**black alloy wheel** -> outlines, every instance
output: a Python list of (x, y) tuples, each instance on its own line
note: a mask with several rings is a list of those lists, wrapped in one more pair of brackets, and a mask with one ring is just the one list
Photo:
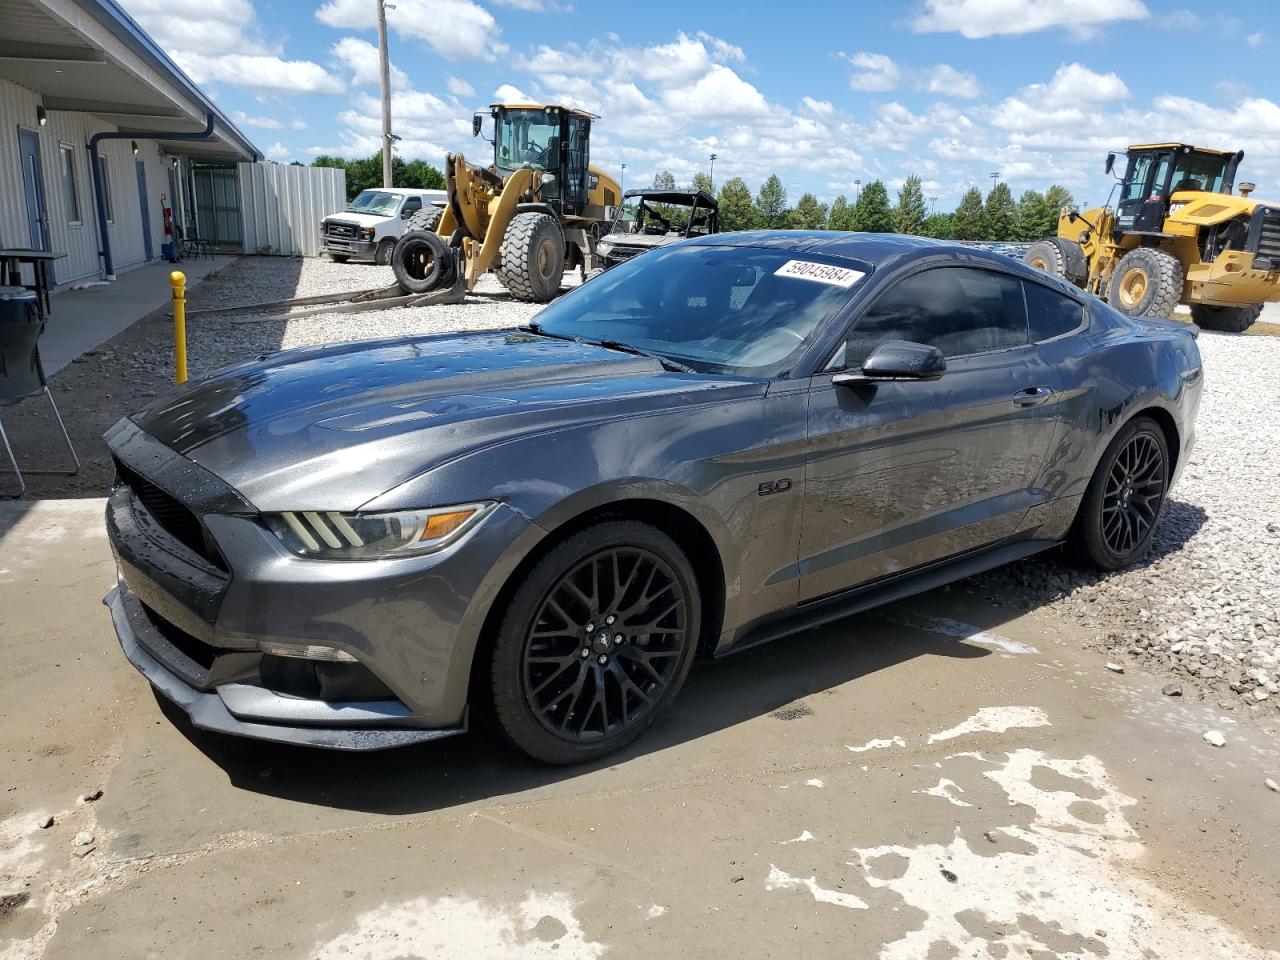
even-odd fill
[(1104, 570), (1116, 570), (1131, 564), (1149, 545), (1165, 502), (1170, 480), (1170, 459), (1167, 441), (1161, 428), (1150, 418), (1143, 416), (1131, 421), (1114, 438), (1101, 459), (1084, 497), (1072, 536), (1077, 553), (1086, 561)]
[(557, 763), (581, 762), (619, 748), (637, 737), (675, 695), (687, 675), (697, 641), (700, 604), (695, 576), (682, 550), (663, 533), (640, 523), (616, 522), (593, 526), (568, 539), (539, 561), (515, 596), (496, 642), (493, 676), (494, 708), (502, 729), (518, 746), (539, 759)]

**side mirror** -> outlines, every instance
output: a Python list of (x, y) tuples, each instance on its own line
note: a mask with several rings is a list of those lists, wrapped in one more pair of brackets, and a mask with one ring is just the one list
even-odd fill
[(478, 137), (480, 134), (482, 129), (483, 115), (477, 112), (473, 116), (472, 131), (473, 129), (473, 137)]
[(860, 372), (842, 372), (833, 376), (832, 383), (839, 385), (851, 385), (882, 381), (935, 381), (945, 373), (946, 365), (944, 356), (937, 347), (907, 341), (893, 340), (882, 343), (876, 347), (863, 363)]
[(1116, 154), (1113, 152), (1109, 152), (1106, 159), (1105, 166), (1105, 171), (1108, 175), (1112, 174), (1116, 158)]
[(417, 211), (410, 209), (406, 208), (401, 211), (400, 216), (401, 220), (406, 220), (410, 219), (414, 212)]

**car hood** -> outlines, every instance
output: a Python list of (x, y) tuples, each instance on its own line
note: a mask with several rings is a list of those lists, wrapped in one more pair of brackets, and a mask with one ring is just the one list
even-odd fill
[(603, 239), (617, 246), (639, 247), (648, 248), (671, 244), (683, 238), (679, 236), (639, 234), (624, 234), (608, 234)]
[(346, 211), (326, 216), (322, 222), (336, 222), (353, 223), (364, 227), (375, 226), (388, 220), (395, 216), (394, 212), (389, 214), (374, 214), (351, 211)]
[(668, 372), (654, 359), (513, 330), (377, 341), (284, 352), (224, 369), (205, 380), (161, 397), (132, 417), (141, 429), (226, 481), (260, 510), (354, 509), (412, 477), (481, 448), (523, 436), (689, 402), (688, 393), (728, 388), (747, 389), (752, 382), (708, 375)]

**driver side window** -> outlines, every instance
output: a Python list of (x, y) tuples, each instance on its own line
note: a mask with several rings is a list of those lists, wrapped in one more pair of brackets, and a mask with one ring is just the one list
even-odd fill
[(944, 267), (926, 270), (901, 280), (874, 301), (855, 326), (847, 340), (843, 367), (858, 369), (876, 346), (889, 340), (903, 340), (937, 347), (949, 358), (1022, 346), (1029, 343), (1026, 309), (1020, 282), (1014, 277), (986, 270)]

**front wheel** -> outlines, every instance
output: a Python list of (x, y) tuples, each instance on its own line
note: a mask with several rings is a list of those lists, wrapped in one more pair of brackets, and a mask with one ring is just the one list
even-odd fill
[(515, 298), (523, 301), (541, 303), (550, 302), (558, 293), (563, 279), (565, 256), (565, 243), (564, 234), (558, 221), (550, 215), (535, 211), (516, 214), (511, 221), (501, 242), (499, 262), (496, 271), (499, 279)]
[(392, 255), (398, 238), (389, 237), (383, 239), (376, 248), (374, 258), (375, 264), (379, 266), (386, 266), (391, 263)]
[(1170, 480), (1170, 459), (1166, 437), (1158, 424), (1146, 416), (1136, 418), (1123, 428), (1107, 447), (1089, 484), (1071, 535), (1071, 544), (1078, 558), (1095, 567), (1110, 571), (1129, 566), (1148, 548), (1165, 501)]
[(1137, 248), (1128, 252), (1115, 267), (1108, 287), (1107, 302), (1114, 308), (1129, 317), (1153, 316), (1162, 318), (1171, 316), (1181, 297), (1184, 280), (1184, 273), (1181, 263), (1171, 254), (1155, 248)]
[(567, 764), (589, 761), (622, 748), (640, 736), (675, 697), (687, 676), (697, 644), (701, 612), (698, 585), (687, 556), (671, 538), (646, 524), (626, 521), (600, 523), (574, 534), (537, 562), (513, 595), (495, 641), (490, 677), (495, 716), (502, 731), (519, 749), (546, 763)]

